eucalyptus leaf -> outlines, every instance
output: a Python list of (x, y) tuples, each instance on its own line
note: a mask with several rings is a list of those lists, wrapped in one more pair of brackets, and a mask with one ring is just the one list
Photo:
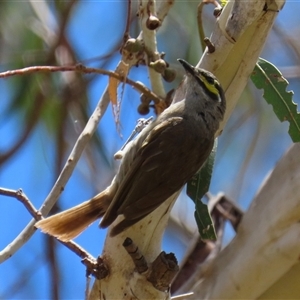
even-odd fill
[(293, 93), (292, 91), (285, 91), (288, 85), (288, 81), (284, 78), (279, 70), (272, 64), (264, 59), (260, 58), (257, 63), (253, 72), (252, 71), (251, 79), (257, 88), (264, 90), (263, 96), (269, 105), (271, 104), (276, 115), (281, 122), (286, 121), (290, 122), (289, 130), (289, 134), (294, 142), (300, 142), (300, 115), (297, 109), (297, 104), (294, 103), (292, 99)]
[(197, 224), (199, 232), (200, 235), (203, 240), (207, 239), (210, 240), (216, 240), (217, 238), (214, 227), (208, 208), (209, 207), (205, 204), (199, 199), (196, 203), (196, 210), (194, 214)]
[(217, 140), (216, 138), (213, 149), (210, 155), (205, 163), (198, 173), (196, 173), (193, 177), (187, 184), (187, 195), (194, 201), (196, 210), (195, 213), (195, 217), (200, 235), (202, 239), (207, 239), (216, 240), (216, 236), (213, 224), (208, 208), (206, 204), (202, 203), (201, 198), (208, 192), (211, 180), (212, 174), (215, 158), (217, 146)]

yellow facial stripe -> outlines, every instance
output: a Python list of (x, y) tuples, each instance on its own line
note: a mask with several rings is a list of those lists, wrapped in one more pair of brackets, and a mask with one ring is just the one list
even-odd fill
[(208, 90), (212, 93), (218, 96), (219, 96), (219, 92), (217, 88), (216, 88), (214, 83), (216, 82), (212, 83), (214, 84), (208, 82), (206, 78), (206, 77), (201, 74), (199, 74), (199, 76), (200, 80), (204, 83), (207, 89)]

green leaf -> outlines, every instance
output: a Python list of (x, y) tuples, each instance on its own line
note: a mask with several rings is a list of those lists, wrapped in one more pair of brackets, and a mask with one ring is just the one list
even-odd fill
[(290, 122), (289, 130), (289, 134), (294, 142), (300, 142), (300, 115), (297, 109), (297, 105), (292, 101), (293, 91), (285, 91), (288, 85), (288, 81), (284, 78), (279, 70), (272, 64), (264, 59), (260, 58), (257, 63), (251, 76), (251, 79), (257, 88), (264, 90), (263, 96), (267, 102), (273, 106), (273, 110), (278, 118), (281, 122), (286, 121)]
[(196, 210), (194, 214), (197, 224), (199, 232), (201, 239), (215, 240), (217, 239), (214, 227), (208, 208), (209, 207), (205, 204), (199, 199), (196, 203)]
[(193, 176), (193, 177), (187, 184), (187, 195), (194, 201), (196, 206), (195, 217), (200, 235), (202, 239), (207, 239), (216, 240), (216, 236), (212, 221), (208, 209), (207, 205), (201, 202), (201, 198), (206, 194), (209, 188), (211, 180), (212, 174), (215, 158), (217, 146), (217, 138), (216, 140), (213, 149), (210, 155), (205, 163), (199, 172)]
[(193, 176), (191, 180), (188, 181), (187, 186), (187, 194), (195, 203), (196, 205), (197, 199), (200, 199), (208, 192), (212, 175), (212, 174), (215, 158), (217, 146), (217, 140), (216, 138), (214, 145), (214, 146), (208, 158), (201, 169)]

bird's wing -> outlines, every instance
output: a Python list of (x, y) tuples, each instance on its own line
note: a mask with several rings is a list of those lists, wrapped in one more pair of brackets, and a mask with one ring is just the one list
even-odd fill
[(106, 227), (110, 225), (118, 215), (123, 214), (126, 219), (123, 221), (124, 229), (146, 216), (182, 187), (189, 178), (201, 167), (212, 148), (213, 140), (209, 140), (201, 136), (201, 131), (194, 128), (194, 123), (180, 117), (174, 117), (166, 120), (155, 126), (146, 138), (136, 155), (130, 169), (121, 184), (109, 208), (101, 222), (101, 227)]

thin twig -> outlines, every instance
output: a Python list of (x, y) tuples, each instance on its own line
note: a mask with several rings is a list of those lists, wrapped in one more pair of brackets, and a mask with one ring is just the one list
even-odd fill
[(96, 279), (100, 280), (103, 279), (108, 276), (109, 272), (109, 271), (106, 265), (103, 260), (99, 255), (97, 259), (97, 260), (92, 257), (86, 257), (81, 260), (81, 261), (87, 268), (87, 274), (89, 274), (93, 275)]
[(61, 285), (60, 275), (59, 264), (57, 257), (57, 250), (56, 252), (57, 244), (52, 236), (46, 236), (45, 247), (46, 248), (45, 255), (47, 262), (48, 262), (49, 282), (50, 287), (49, 292), (51, 296), (49, 297), (54, 300), (59, 300), (60, 298), (59, 293)]
[(90, 287), (91, 277), (89, 273), (87, 272), (86, 276), (86, 280), (85, 295), (85, 300), (88, 300), (90, 291)]
[(126, 23), (123, 39), (123, 43), (125, 43), (130, 36), (129, 32), (130, 28), (131, 12), (131, 0), (127, 0), (127, 14)]
[(208, 53), (214, 53), (215, 51), (215, 47), (213, 43), (212, 43), (208, 37), (205, 37), (204, 39), (204, 43), (207, 47), (208, 49)]
[[(155, 61), (160, 58), (157, 48), (156, 30), (149, 30), (147, 27), (147, 21), (150, 16), (150, 14), (155, 15), (156, 13), (156, 0), (151, 0), (147, 1), (145, 0), (140, 2), (142, 2), (142, 6), (140, 6), (140, 12), (139, 14), (141, 22), (142, 34), (142, 38), (145, 46), (145, 50), (147, 54), (146, 57), (146, 64), (149, 65), (151, 61)], [(151, 83), (151, 89), (158, 95), (165, 98), (166, 93), (163, 85), (162, 76), (158, 73), (152, 68), (148, 67), (149, 79)]]
[(204, 42), (204, 38), (205, 38), (203, 26), (202, 15), (203, 8), (205, 3), (203, 1), (199, 3), (197, 10), (197, 21), (198, 29), (199, 39), (201, 46), (203, 52), (206, 46)]
[(194, 293), (192, 292), (188, 292), (190, 293), (186, 293), (184, 294), (178, 295), (171, 297), (171, 300), (178, 300), (185, 299), (194, 295)]
[[(0, 188), (0, 195), (3, 195), (8, 197), (12, 197), (18, 200), (24, 205), (27, 210), (37, 221), (42, 219), (43, 218), (41, 214), (34, 206), (29, 199), (21, 189), (17, 190), (13, 190), (2, 188)], [(81, 258), (84, 265), (85, 265), (88, 269), (92, 262), (95, 269), (95, 265), (103, 265), (103, 261), (99, 258), (97, 260), (91, 255), (83, 248), (76, 243), (72, 241), (64, 242), (58, 239), (55, 239), (62, 244)], [(89, 273), (93, 273), (92, 269)]]
[(146, 260), (144, 256), (141, 252), (138, 247), (131, 239), (127, 237), (123, 243), (123, 246), (132, 259), (133, 263), (134, 263), (137, 270), (140, 274), (146, 272), (148, 269), (148, 265)]
[(2, 72), (0, 74), (0, 78), (6, 78), (12, 76), (21, 75), (25, 75), (38, 72), (51, 72), (49, 73), (58, 72), (69, 72), (69, 71), (82, 73), (89, 74), (93, 73), (105, 75), (115, 78), (122, 82), (125, 82), (130, 85), (138, 91), (145, 94), (152, 98), (156, 105), (164, 101), (154, 93), (143, 84), (139, 82), (134, 81), (128, 78), (125, 78), (121, 75), (113, 71), (109, 71), (107, 70), (87, 67), (81, 64), (78, 64), (73, 66), (36, 66)]
[(61, 42), (66, 38), (65, 33), (65, 31), (68, 25), (69, 18), (72, 14), (71, 15), (72, 10), (77, 2), (79, 1), (75, 0), (71, 0), (71, 1), (66, 2), (66, 5), (64, 9), (59, 18), (61, 21), (58, 27), (59, 29), (59, 31), (57, 33), (57, 37), (56, 42), (52, 46), (55, 50), (60, 44), (64, 44)]
[[(106, 89), (104, 93), (91, 116), (84, 129), (78, 138), (73, 148), (65, 165), (53, 187), (46, 199), (40, 210), (42, 214), (47, 214), (51, 209), (64, 189), (65, 186), (72, 174), (78, 161), (80, 158), (84, 149), (97, 127), (109, 104), (109, 99), (108, 94)], [(15, 239), (15, 240), (5, 247), (0, 253), (0, 263), (6, 260), (12, 256), (20, 247), (28, 241), (35, 231), (34, 225), (36, 220), (32, 219), (29, 223), (23, 230)], [(21, 70), (21, 74), (27, 74), (25, 72)], [(15, 72), (11, 72), (12, 75), (16, 75)], [(73, 66), (72, 70), (75, 68)]]
[(42, 214), (37, 210), (36, 210), (34, 206), (29, 199), (22, 190), (23, 189), (16, 190), (12, 190), (4, 188), (0, 188), (0, 195), (6, 196), (8, 197), (12, 197), (18, 200), (24, 205), (27, 210), (36, 221), (37, 219), (37, 221), (42, 219)]
[(90, 259), (97, 260), (91, 255), (83, 248), (75, 242), (73, 241), (64, 242), (57, 239), (59, 242), (65, 246), (74, 253), (82, 259), (88, 258)]
[(215, 246), (215, 243), (211, 241), (202, 241), (199, 236), (192, 242), (195, 243), (191, 246), (189, 251), (181, 264), (180, 270), (176, 277), (172, 283), (171, 288), (171, 293), (177, 293), (180, 288), (186, 284), (188, 278), (192, 278), (199, 267), (207, 258), (212, 251)]
[(227, 197), (229, 196), (223, 195), (222, 196), (219, 201), (215, 205), (215, 210), (226, 219), (229, 220), (235, 231), (237, 232), (238, 227), (243, 217), (244, 213), (242, 209), (237, 205), (238, 204)]
[(218, 2), (219, 1), (213, 0), (203, 0), (203, 1), (199, 3), (197, 10), (197, 21), (199, 38), (202, 50), (203, 51), (204, 51), (206, 46), (210, 49), (209, 53), (213, 53), (215, 51), (213, 50), (212, 52), (211, 41), (208, 45), (207, 42), (204, 32), (202, 16), (203, 10), (204, 5), (209, 4), (213, 4), (216, 8), (217, 10), (216, 15), (217, 17), (220, 13), (222, 9), (222, 8)]

